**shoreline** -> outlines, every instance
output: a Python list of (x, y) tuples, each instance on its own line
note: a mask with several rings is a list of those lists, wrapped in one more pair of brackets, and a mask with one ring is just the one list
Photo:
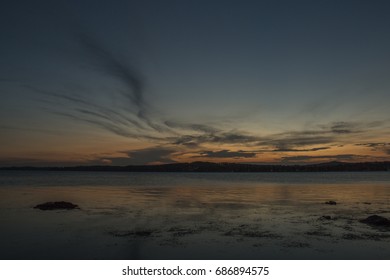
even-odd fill
[(276, 165), (256, 164), (226, 163), (196, 162), (188, 163), (178, 163), (155, 165), (140, 165), (118, 166), (78, 166), (56, 167), (34, 167), (30, 166), (14, 167), (0, 167), (0, 171), (3, 170), (8, 171), (12, 170), (35, 171), (84, 171), (105, 172), (109, 171), (116, 172), (155, 172), (168, 173), (172, 172), (195, 173), (221, 173), (225, 172), (240, 173), (261, 173), (266, 172), (279, 173), (292, 172), (296, 173), (307, 172), (365, 172), (390, 171), (390, 161), (383, 162), (361, 162), (357, 163), (335, 162), (331, 162), (316, 164), (294, 165), (288, 165), (274, 164)]

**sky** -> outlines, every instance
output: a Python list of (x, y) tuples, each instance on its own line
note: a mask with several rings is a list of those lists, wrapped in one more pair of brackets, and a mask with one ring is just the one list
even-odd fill
[(390, 16), (390, 1), (329, 0), (307, 1), (190, 0), (88, 1), (33, 1), (2, 1), (0, 12), (0, 166), (134, 165), (200, 161), (269, 164), (306, 164), (332, 161), (357, 162), (390, 160)]

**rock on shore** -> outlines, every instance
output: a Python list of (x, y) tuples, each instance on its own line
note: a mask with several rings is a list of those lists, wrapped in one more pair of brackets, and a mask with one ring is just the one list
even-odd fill
[(371, 226), (382, 227), (390, 227), (390, 220), (384, 217), (377, 215), (372, 215), (364, 219), (360, 220), (360, 222), (367, 224)]
[(39, 204), (34, 207), (35, 209), (46, 210), (67, 210), (80, 209), (78, 205), (68, 202), (62, 201), (59, 201), (55, 202), (48, 202), (41, 204)]

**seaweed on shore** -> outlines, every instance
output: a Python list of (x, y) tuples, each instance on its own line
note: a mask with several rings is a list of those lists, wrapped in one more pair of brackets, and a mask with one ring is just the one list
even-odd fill
[(337, 205), (337, 202), (335, 201), (329, 200), (331, 201), (326, 201), (325, 204), (330, 205)]
[(362, 223), (364, 223), (373, 227), (382, 228), (390, 228), (390, 220), (384, 217), (377, 215), (372, 215), (368, 217), (359, 221)]
[(55, 202), (48, 202), (36, 205), (34, 208), (46, 211), (44, 210), (67, 210), (80, 209), (78, 205), (69, 202), (63, 201), (57, 201)]
[(153, 233), (153, 231), (151, 230), (140, 230), (138, 231), (114, 231), (108, 232), (112, 235), (116, 237), (133, 237), (131, 236), (140, 237), (148, 237), (152, 235)]

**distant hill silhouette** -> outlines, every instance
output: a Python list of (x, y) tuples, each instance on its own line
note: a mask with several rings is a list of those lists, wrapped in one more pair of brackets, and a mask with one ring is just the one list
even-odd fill
[(158, 165), (141, 165), (119, 166), (85, 166), (63, 167), (6, 167), (0, 168), (0, 170), (31, 170), (54, 171), (106, 171), (129, 172), (326, 172), (349, 171), (390, 171), (390, 161), (384, 162), (364, 162), (358, 163), (330, 162), (317, 164), (301, 165), (265, 165), (249, 164), (227, 163), (194, 162), (190, 163), (177, 163)]

